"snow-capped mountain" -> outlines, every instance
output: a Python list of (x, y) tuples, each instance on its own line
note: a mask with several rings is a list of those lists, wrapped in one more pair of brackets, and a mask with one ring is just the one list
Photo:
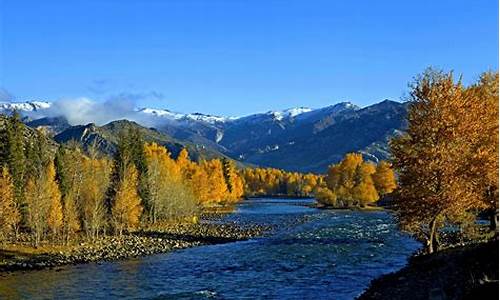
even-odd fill
[[(362, 153), (369, 159), (385, 159), (388, 154), (388, 139), (405, 126), (406, 104), (386, 100), (376, 104), (361, 108), (349, 102), (343, 102), (317, 109), (299, 107), (253, 114), (241, 117), (228, 117), (194, 113), (184, 114), (171, 111), (167, 109), (143, 108), (125, 112), (121, 115), (115, 113), (110, 121), (124, 119), (134, 121), (146, 127), (154, 127), (158, 132), (181, 142), (190, 144), (246, 162), (258, 165), (269, 166), (293, 170), (323, 172), (329, 164), (336, 162), (347, 152), (358, 151)], [(55, 134), (61, 134), (75, 127), (70, 125), (63, 116), (58, 115), (58, 105), (42, 101), (31, 101), (19, 103), (0, 103), (0, 113), (7, 113), (17, 110), (26, 118), (22, 119), (31, 127), (45, 127)], [(95, 111), (101, 115), (105, 112)]]
[(42, 101), (28, 101), (26, 102), (0, 102), (0, 112), (5, 111), (12, 111), (16, 110), (20, 112), (20, 113), (24, 112), (28, 112), (42, 110), (50, 108), (51, 104), (50, 102)]
[(211, 115), (199, 113), (193, 113), (185, 114), (173, 112), (169, 110), (164, 109), (143, 108), (137, 111), (144, 114), (149, 114), (156, 117), (167, 118), (165, 119), (176, 121), (195, 121), (207, 123), (211, 124), (220, 123), (224, 123), (238, 118)]
[(282, 121), (284, 118), (293, 118), (305, 113), (310, 112), (313, 110), (310, 108), (302, 107), (298, 107), (296, 108), (290, 108), (285, 110), (279, 111), (270, 111), (266, 114), (273, 116), (276, 120)]

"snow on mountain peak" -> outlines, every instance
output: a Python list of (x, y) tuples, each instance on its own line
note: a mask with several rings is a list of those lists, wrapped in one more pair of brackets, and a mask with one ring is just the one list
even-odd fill
[(149, 114), (154, 116), (168, 118), (168, 119), (177, 120), (183, 118), (184, 116), (183, 114), (172, 112), (168, 110), (164, 109), (141, 108), (138, 112), (146, 114)]
[(311, 108), (303, 107), (294, 107), (296, 108), (291, 108), (280, 111), (270, 111), (266, 114), (272, 115), (275, 117), (274, 118), (281, 121), (285, 118), (292, 118), (304, 113), (306, 113), (312, 111), (312, 109)]
[(210, 115), (199, 113), (193, 113), (185, 115), (185, 118), (188, 119), (196, 121), (200, 121), (213, 124), (214, 123), (223, 123), (231, 119), (231, 118), (224, 117), (218, 116)]
[(50, 108), (51, 104), (50, 102), (40, 101), (27, 101), (25, 102), (0, 102), (0, 110), (11, 111), (15, 110), (22, 111), (36, 111), (42, 109), (46, 109)]

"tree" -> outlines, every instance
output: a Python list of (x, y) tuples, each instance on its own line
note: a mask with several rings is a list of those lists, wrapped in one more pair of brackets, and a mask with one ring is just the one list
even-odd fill
[(315, 197), (317, 201), (321, 204), (325, 206), (336, 207), (338, 206), (337, 201), (337, 197), (335, 193), (331, 190), (328, 188), (321, 188), (321, 187), (317, 189)]
[(192, 216), (196, 210), (197, 202), (192, 192), (182, 181), (183, 180), (180, 168), (176, 162), (170, 158), (170, 155), (165, 147), (153, 143), (145, 145), (145, 151), (148, 164), (148, 184), (150, 191), (150, 206), (147, 212), (150, 222), (154, 224), (158, 221), (163, 221), (188, 216)]
[(115, 231), (121, 236), (124, 230), (129, 230), (137, 228), (143, 208), (141, 202), (137, 189), (138, 183), (138, 172), (133, 164), (128, 164), (125, 168), (123, 176), (119, 183), (112, 207), (112, 219)]
[(0, 175), (0, 191), (2, 191), (0, 194), (0, 239), (4, 238), (9, 234), (15, 231), (20, 221), (20, 214), (17, 208), (14, 196), (14, 186), (12, 180), (8, 171), (7, 167), (4, 166)]
[(106, 159), (86, 158), (82, 164), (82, 182), (78, 206), (80, 210), (81, 214), (83, 228), (88, 236), (94, 239), (98, 238), (100, 231), (105, 228), (106, 224), (107, 209), (106, 206), (106, 192), (109, 187), (111, 168), (111, 162)]
[(467, 112), (463, 117), (463, 125), (464, 135), (469, 138), (470, 151), (464, 152), (465, 157), (464, 172), (473, 179), (476, 184), (475, 190), (479, 192), (481, 201), (490, 214), (490, 226), (492, 230), (498, 231), (498, 187), (499, 151), (498, 147), (499, 131), (499, 125), (498, 120), (499, 112), (498, 91), (499, 79), (498, 72), (485, 72), (480, 76), (479, 80), (465, 91), (465, 96), (467, 100), (465, 104)]
[(55, 159), (56, 173), (56, 177), (61, 194), (63, 207), (63, 226), (62, 230), (64, 241), (69, 242), (70, 237), (76, 233), (80, 228), (80, 218), (77, 204), (81, 194), (80, 192), (83, 185), (83, 162), (84, 156), (81, 152), (81, 148), (74, 142), (70, 142), (68, 146), (60, 145), (56, 153)]
[(144, 149), (144, 142), (141, 132), (135, 128), (130, 128), (120, 132), (119, 135), (117, 149), (114, 156), (113, 163), (113, 171), (111, 177), (111, 182), (107, 197), (108, 207), (111, 208), (111, 202), (114, 198), (121, 180), (124, 175), (125, 169), (131, 162), (138, 172), (138, 182), (137, 189), (143, 203), (147, 210), (150, 204), (149, 197), (149, 189), (147, 185), (147, 164)]
[(14, 194), (17, 207), (21, 209), (24, 198), (24, 192), (26, 165), (24, 138), (25, 127), (20, 118), (20, 116), (16, 110), (6, 124), (6, 138), (4, 148), (4, 160), (9, 169), (14, 186)]
[[(14, 200), (19, 210), (21, 209), (24, 201), (24, 192), (26, 164), (24, 141), (24, 126), (17, 111), (14, 112), (11, 117), (2, 118), (3, 124), (0, 124), (0, 167), (4, 166), (8, 167), (11, 180), (14, 186)], [(17, 231), (17, 225), (16, 227), (16, 233)]]
[(468, 163), (464, 160), (470, 156), (470, 136), (465, 129), (469, 127), (475, 128), (475, 124), (481, 120), (467, 120), (464, 116), (471, 112), (466, 110), (468, 100), (464, 93), (464, 88), (460, 82), (455, 84), (452, 73), (445, 73), (429, 69), (417, 78), (412, 86), (408, 116), (408, 128), (405, 133), (391, 141), (391, 148), (394, 158), (394, 165), (399, 175), (399, 188), (395, 196), (395, 204), (397, 217), (402, 228), (415, 234), (426, 241), (429, 254), (438, 250), (438, 242), (439, 228), (446, 218), (451, 218), (475, 207), (480, 203), (474, 186), (475, 178), (470, 178), (464, 168)]
[(55, 168), (53, 163), (51, 163), (47, 166), (46, 177), (43, 183), (42, 188), (49, 205), (48, 209), (47, 222), (48, 227), (54, 236), (58, 234), (63, 224), (63, 215), (61, 199), (61, 195), (57, 183), (55, 179)]
[(394, 173), (392, 169), (391, 164), (385, 161), (380, 161), (377, 166), (375, 172), (372, 176), (376, 189), (380, 195), (390, 194), (397, 186), (397, 185)]
[(47, 205), (44, 201), (45, 200), (39, 190), (35, 181), (35, 178), (31, 177), (28, 180), (25, 190), (25, 197), (27, 210), (27, 214), (26, 223), (28, 227), (33, 235), (34, 239), (34, 245), (38, 246), (46, 228), (46, 211), (48, 210)]
[(227, 186), (225, 180), (223, 171), (223, 167), (221, 161), (217, 159), (213, 159), (209, 161), (203, 161), (201, 164), (208, 176), (208, 180), (206, 183), (210, 188), (207, 196), (207, 200), (204, 204), (218, 203), (226, 199), (226, 196), (228, 192)]
[(373, 174), (375, 174), (376, 170), (372, 163), (362, 162), (358, 167), (356, 171), (356, 183), (351, 193), (352, 197), (356, 200), (357, 204), (363, 207), (370, 203), (376, 202), (379, 198), (379, 195), (375, 187), (372, 177)]
[[(60, 203), (60, 195), (57, 184), (55, 181), (55, 169), (51, 154), (48, 148), (48, 143), (45, 135), (43, 131), (36, 131), (33, 139), (27, 145), (26, 154), (27, 166), (26, 173), (28, 177), (24, 193), (25, 202), (23, 207), (24, 209), (24, 222), (33, 234), (35, 246), (38, 246), (42, 238), (46, 232), (50, 222), (51, 230), (57, 230), (59, 224), (58, 219), (58, 212), (57, 197)], [(52, 218), (49, 222), (49, 214)]]
[(243, 196), (244, 190), (244, 184), (242, 179), (236, 168), (234, 162), (224, 157), (222, 161), (223, 168), (223, 172), (228, 192), (227, 199), (231, 202), (237, 201)]

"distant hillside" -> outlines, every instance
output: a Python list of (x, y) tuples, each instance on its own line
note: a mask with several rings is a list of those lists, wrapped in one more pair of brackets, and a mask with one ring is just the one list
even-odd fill
[(303, 120), (296, 120), (294, 125), (284, 128), (274, 144), (268, 144), (267, 148), (252, 149), (243, 153), (245, 161), (260, 165), (271, 166), (291, 170), (325, 172), (330, 163), (337, 162), (348, 152), (362, 152), (366, 158), (376, 161), (380, 159), (387, 159), (389, 155), (388, 148), (388, 139), (405, 127), (406, 105), (401, 103), (390, 101), (383, 102), (361, 109), (354, 108), (346, 110), (340, 113), (332, 113), (318, 116), (311, 120), (304, 113)]
[(120, 132), (125, 132), (130, 129), (138, 129), (146, 142), (154, 142), (164, 146), (172, 153), (173, 157), (177, 157), (180, 151), (185, 147), (188, 149), (191, 159), (197, 160), (204, 159), (227, 157), (221, 153), (212, 150), (202, 145), (196, 145), (186, 142), (180, 142), (175, 139), (152, 128), (146, 128), (134, 122), (125, 120), (119, 120), (107, 124), (103, 126), (99, 126), (92, 124), (72, 126), (57, 134), (54, 138), (58, 143), (66, 143), (73, 140), (79, 142), (85, 149), (95, 144), (102, 153), (111, 154), (115, 152)]

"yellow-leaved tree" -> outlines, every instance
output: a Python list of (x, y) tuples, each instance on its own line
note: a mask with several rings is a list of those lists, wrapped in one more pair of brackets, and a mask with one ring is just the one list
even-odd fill
[(386, 161), (380, 161), (377, 165), (375, 173), (372, 176), (376, 189), (380, 195), (385, 195), (391, 193), (397, 186), (394, 172), (393, 172), (391, 164)]
[(239, 200), (243, 196), (244, 192), (244, 185), (243, 180), (235, 166), (234, 162), (228, 159), (224, 158), (222, 162), (223, 166), (223, 172), (226, 183), (227, 189), (228, 190), (226, 198), (229, 202), (235, 202)]
[(20, 214), (17, 207), (14, 194), (14, 187), (11, 176), (8, 171), (8, 168), (4, 166), (1, 171), (0, 178), (0, 240), (2, 240), (11, 233), (14, 232), (20, 221)]
[(376, 189), (372, 176), (376, 171), (375, 167), (372, 163), (366, 162), (362, 162), (359, 166), (356, 171), (355, 185), (351, 193), (356, 205), (363, 207), (370, 203), (376, 202), (379, 198), (379, 195)]
[[(399, 176), (399, 187), (396, 194), (396, 212), (401, 227), (426, 241), (427, 251), (431, 253), (439, 249), (439, 229), (447, 222), (458, 223), (475, 209), (485, 207), (488, 191), (488, 186), (498, 190), (497, 179), (484, 179), (489, 172), (498, 174), (498, 75), (483, 77), (477, 85), (466, 88), (459, 82), (454, 81), (453, 74), (429, 69), (417, 78), (411, 89), (408, 117), (408, 126), (406, 133), (394, 139), (391, 143), (391, 148), (394, 158), (394, 164)], [(487, 125), (482, 125), (484, 113)], [(486, 87), (481, 81), (487, 79)], [(488, 171), (481, 170), (484, 166)]]
[(30, 178), (27, 183), (25, 193), (25, 198), (27, 209), (27, 224), (31, 231), (34, 237), (34, 244), (37, 246), (48, 228), (52, 234), (57, 235), (62, 226), (63, 217), (62, 212), (61, 195), (55, 177), (55, 170), (53, 161), (49, 161), (45, 167), (37, 175)]
[(179, 165), (171, 158), (166, 148), (155, 143), (145, 144), (145, 153), (148, 166), (147, 176), (150, 195), (150, 204), (147, 210), (148, 220), (153, 224), (162, 221), (187, 217), (193, 217), (197, 210), (197, 201), (190, 187), (184, 184), (181, 170)]
[(61, 199), (61, 194), (57, 183), (55, 178), (56, 174), (54, 164), (53, 162), (50, 162), (47, 167), (45, 180), (43, 182), (42, 188), (47, 198), (48, 206), (47, 218), (47, 222), (48, 228), (54, 236), (57, 236), (62, 227), (63, 223), (63, 213)]
[(221, 201), (225, 200), (228, 191), (224, 176), (222, 164), (220, 160), (216, 159), (201, 162), (201, 166), (205, 169), (206, 174), (208, 175), (208, 179), (205, 184), (210, 188), (207, 197), (206, 202), (202, 203), (205, 205), (208, 205), (221, 202)]
[(82, 164), (82, 171), (83, 175), (82, 184), (78, 205), (80, 209), (81, 213), (83, 228), (87, 236), (95, 239), (98, 238), (100, 232), (105, 228), (107, 221), (106, 217), (107, 209), (105, 204), (106, 192), (109, 186), (111, 169), (111, 162), (106, 159), (100, 159), (93, 157), (85, 159)]
[(140, 218), (143, 208), (141, 204), (141, 200), (138, 194), (138, 172), (133, 164), (129, 163), (125, 168), (123, 176), (118, 184), (116, 194), (113, 201), (112, 210), (112, 220), (115, 231), (121, 236), (125, 230), (131, 230), (136, 229), (139, 224)]

